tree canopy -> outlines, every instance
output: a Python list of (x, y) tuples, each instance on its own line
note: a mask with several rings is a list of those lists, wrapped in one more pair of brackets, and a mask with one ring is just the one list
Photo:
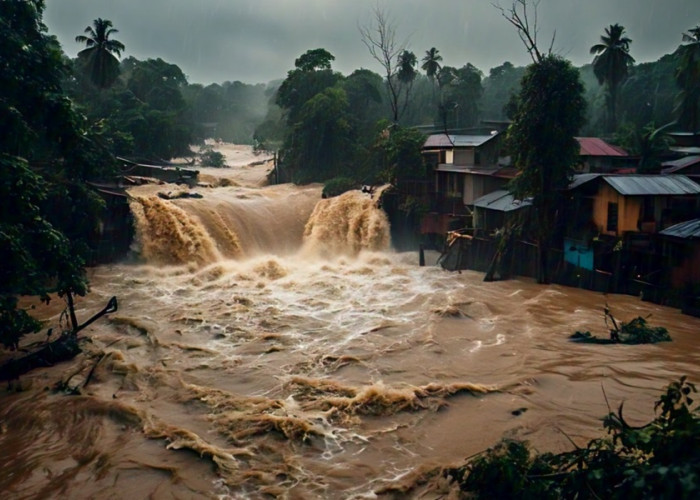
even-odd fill
[(548, 282), (547, 269), (547, 253), (556, 220), (556, 209), (573, 173), (573, 168), (578, 160), (579, 146), (575, 138), (584, 122), (586, 105), (578, 70), (567, 61), (557, 56), (549, 54), (528, 67), (523, 78), (515, 115), (508, 131), (508, 140), (514, 163), (519, 170), (519, 174), (511, 184), (511, 190), (517, 199), (531, 198), (536, 211), (538, 248), (540, 256), (538, 282)]
[(61, 83), (68, 71), (55, 38), (48, 35), (42, 20), (44, 5), (43, 0), (30, 0), (20, 2), (0, 2), (0, 86), (2, 93), (0, 100), (0, 121), (3, 125), (3, 132), (0, 136), (0, 163), (3, 174), (0, 184), (0, 265), (0, 342), (7, 346), (15, 346), (22, 335), (38, 329), (39, 325), (24, 309), (18, 309), (17, 296), (24, 294), (41, 295), (46, 301), (52, 291), (61, 296), (83, 295), (88, 291), (84, 268), (91, 240), (96, 231), (102, 206), (100, 199), (86, 187), (83, 181), (105, 173), (103, 169), (112, 165), (111, 156), (94, 142), (83, 118), (62, 91)]
[(98, 18), (93, 21), (93, 26), (87, 26), (84, 31), (85, 35), (79, 35), (75, 37), (76, 42), (85, 44), (86, 48), (78, 53), (78, 58), (86, 68), (94, 85), (100, 88), (107, 88), (115, 81), (119, 74), (119, 61), (117, 57), (126, 47), (120, 42), (109, 37), (117, 32), (110, 20)]
[(678, 97), (677, 109), (678, 122), (682, 127), (691, 132), (697, 132), (700, 128), (700, 24), (682, 35), (683, 44), (679, 49), (680, 55), (680, 62), (675, 74), (676, 80), (680, 90)]

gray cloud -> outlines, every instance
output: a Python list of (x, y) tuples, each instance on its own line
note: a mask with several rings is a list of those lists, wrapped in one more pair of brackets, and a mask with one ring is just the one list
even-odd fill
[[(409, 38), (409, 47), (420, 57), (433, 45), (440, 50), (446, 64), (459, 67), (469, 61), (485, 72), (507, 60), (517, 64), (528, 64), (528, 57), (514, 30), (487, 0), (255, 0), (48, 0), (44, 19), (51, 33), (57, 35), (68, 55), (74, 55), (81, 49), (73, 38), (97, 17), (111, 19), (119, 32), (115, 37), (126, 45), (126, 54), (139, 58), (160, 57), (181, 67), (192, 82), (208, 83), (232, 80), (256, 83), (284, 77), (296, 58), (308, 49), (323, 47), (336, 56), (334, 68), (346, 74), (360, 67), (380, 71), (360, 40), (357, 26), (372, 23), (372, 9), (378, 5), (393, 17), (400, 38)], [(547, 47), (556, 29), (555, 50), (579, 65), (590, 62), (589, 47), (597, 42), (605, 27), (617, 22), (625, 26), (632, 41), (631, 53), (639, 62), (654, 60), (678, 47), (682, 32), (700, 23), (700, 0), (541, 0), (539, 10), (540, 46)], [(502, 5), (509, 5), (510, 0), (500, 0)]]

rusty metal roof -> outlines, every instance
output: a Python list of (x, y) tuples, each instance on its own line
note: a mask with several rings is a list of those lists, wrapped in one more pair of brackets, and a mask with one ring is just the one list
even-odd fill
[(694, 219), (692, 220), (686, 221), (672, 226), (659, 232), (660, 235), (684, 239), (700, 239), (700, 219)]
[(611, 145), (599, 138), (593, 137), (578, 137), (575, 139), (579, 142), (580, 150), (579, 154), (582, 156), (601, 156), (608, 157), (612, 156), (619, 157), (623, 157), (628, 156), (628, 153), (623, 149), (619, 147)]
[(422, 149), (439, 148), (468, 147), (477, 147), (481, 146), (498, 135), (497, 133), (490, 135), (459, 135), (437, 134), (430, 135), (426, 140)]
[(604, 175), (604, 180), (620, 194), (629, 196), (652, 195), (685, 195), (700, 194), (700, 185), (683, 175)]
[(531, 205), (531, 199), (521, 200), (515, 200), (512, 194), (505, 190), (498, 190), (481, 197), (474, 201), (474, 206), (480, 208), (488, 209), (498, 211), (507, 212), (519, 209)]

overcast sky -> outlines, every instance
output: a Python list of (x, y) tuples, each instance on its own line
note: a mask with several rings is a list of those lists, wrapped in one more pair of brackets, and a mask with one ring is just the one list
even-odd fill
[[(489, 0), (48, 0), (44, 20), (50, 33), (57, 36), (67, 54), (73, 57), (81, 48), (73, 39), (97, 17), (109, 19), (120, 32), (113, 37), (126, 45), (124, 56), (132, 55), (139, 59), (159, 57), (180, 67), (192, 83), (207, 83), (239, 80), (246, 83), (263, 83), (283, 77), (294, 65), (294, 59), (309, 49), (323, 47), (336, 57), (332, 68), (345, 74), (362, 67), (379, 72), (381, 68), (372, 60), (360, 38), (358, 26), (373, 23), (373, 10), (378, 6), (390, 15), (400, 39), (408, 39), (409, 48), (421, 59), (429, 48), (436, 47), (443, 57), (443, 64), (460, 67), (469, 61), (487, 74), (489, 69), (506, 61), (522, 66), (530, 61), (516, 33)], [(554, 50), (579, 65), (590, 62), (589, 48), (598, 41), (605, 27), (615, 23), (621, 23), (632, 40), (631, 53), (639, 63), (654, 60), (674, 50), (681, 43), (681, 33), (700, 24), (700, 0), (541, 0), (539, 7), (539, 45), (546, 50), (556, 29)], [(493, 0), (508, 7), (512, 0)]]

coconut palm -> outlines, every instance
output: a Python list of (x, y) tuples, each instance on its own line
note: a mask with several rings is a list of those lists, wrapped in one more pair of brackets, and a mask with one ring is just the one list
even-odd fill
[(442, 56), (439, 55), (439, 51), (434, 47), (427, 51), (426, 54), (422, 60), (423, 63), (421, 68), (432, 83), (433, 93), (433, 101), (435, 98), (435, 85), (436, 79), (441, 69), (440, 61), (442, 61)]
[(398, 59), (398, 65), (399, 69), (397, 75), (400, 81), (405, 84), (412, 82), (416, 76), (416, 72), (415, 68), (417, 61), (415, 54), (405, 49), (400, 55)]
[(423, 64), (422, 63), (421, 69), (425, 72), (427, 77), (432, 81), (434, 81), (436, 76), (439, 72), (441, 68), (440, 62), (443, 58), (439, 54), (439, 50), (434, 47), (427, 51), (426, 50), (426, 54), (422, 60)]
[(614, 131), (617, 125), (617, 114), (616, 114), (618, 90), (620, 86), (627, 78), (630, 67), (634, 64), (634, 59), (629, 53), (629, 45), (633, 41), (624, 35), (625, 28), (617, 23), (605, 28), (605, 35), (601, 36), (601, 43), (591, 46), (590, 53), (594, 55), (593, 65), (594, 73), (601, 85), (605, 84), (607, 91), (607, 104), (610, 129)]
[(109, 87), (116, 79), (119, 73), (119, 61), (117, 57), (126, 48), (121, 42), (108, 38), (113, 34), (119, 32), (113, 26), (110, 20), (98, 18), (93, 21), (93, 26), (86, 27), (84, 31), (87, 35), (79, 35), (75, 37), (76, 42), (85, 44), (86, 48), (78, 53), (78, 58), (84, 63), (93, 84), (102, 89)]
[(676, 111), (678, 115), (678, 123), (691, 132), (697, 132), (700, 124), (700, 24), (683, 35), (682, 39), (685, 44), (680, 47), (680, 62), (675, 75), (680, 91), (678, 95)]

